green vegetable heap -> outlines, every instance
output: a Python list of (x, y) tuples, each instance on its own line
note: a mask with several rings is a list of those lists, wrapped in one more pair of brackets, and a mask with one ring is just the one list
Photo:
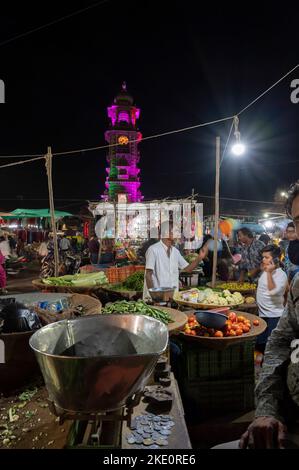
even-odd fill
[(144, 272), (142, 271), (138, 271), (128, 277), (123, 283), (123, 287), (127, 288), (128, 290), (137, 291), (143, 291), (144, 279)]
[(44, 284), (56, 286), (84, 287), (91, 287), (108, 283), (108, 280), (104, 273), (105, 272), (95, 272), (95, 273), (67, 275), (59, 277), (52, 277), (41, 280)]
[(162, 322), (167, 325), (169, 323), (174, 322), (168, 312), (159, 309), (151, 306), (147, 304), (141, 300), (135, 301), (124, 301), (117, 301), (113, 303), (107, 304), (102, 310), (102, 314), (128, 314), (145, 315), (161, 321)]

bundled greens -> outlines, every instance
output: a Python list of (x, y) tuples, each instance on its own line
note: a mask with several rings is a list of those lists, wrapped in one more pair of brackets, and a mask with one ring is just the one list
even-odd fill
[(135, 301), (124, 301), (117, 301), (113, 303), (107, 305), (102, 309), (102, 313), (107, 314), (128, 314), (145, 315), (159, 320), (165, 324), (171, 323), (173, 321), (169, 313), (158, 308), (150, 306), (141, 300)]
[(139, 291), (143, 291), (144, 279), (144, 272), (142, 271), (138, 271), (128, 277), (123, 283), (123, 287), (127, 288), (128, 290)]
[(41, 280), (44, 284), (56, 286), (82, 287), (91, 287), (101, 285), (108, 283), (108, 280), (103, 271), (99, 272), (84, 274), (67, 275), (59, 277), (52, 277)]

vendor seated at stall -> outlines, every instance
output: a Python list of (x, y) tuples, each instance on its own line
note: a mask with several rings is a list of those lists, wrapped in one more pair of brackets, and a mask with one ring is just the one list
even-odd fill
[(208, 251), (208, 246), (204, 244), (195, 260), (189, 264), (180, 253), (178, 249), (173, 246), (174, 245), (173, 228), (171, 223), (169, 223), (169, 232), (167, 237), (163, 237), (164, 232), (166, 235), (168, 228), (168, 222), (161, 225), (160, 241), (150, 246), (146, 253), (146, 266), (144, 289), (143, 295), (144, 299), (150, 298), (148, 289), (155, 287), (175, 287), (178, 291), (179, 285), (179, 274), (180, 270), (186, 272), (192, 272), (207, 255)]

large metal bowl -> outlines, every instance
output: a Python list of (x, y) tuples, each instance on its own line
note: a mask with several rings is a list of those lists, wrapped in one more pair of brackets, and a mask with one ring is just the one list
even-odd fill
[(196, 311), (195, 314), (197, 321), (202, 325), (207, 328), (213, 328), (219, 330), (224, 327), (226, 322), (228, 318), (225, 314), (208, 311)]
[(57, 407), (65, 411), (86, 413), (115, 410), (124, 406), (129, 398), (143, 389), (160, 355), (165, 351), (168, 341), (168, 331), (166, 326), (161, 322), (149, 317), (134, 315), (101, 315), (97, 316), (88, 316), (73, 320), (65, 320), (45, 326), (35, 333), (30, 340), (30, 346), (34, 350), (43, 375), (50, 398)]
[(158, 302), (167, 302), (171, 300), (172, 300), (174, 294), (175, 288), (176, 287), (159, 287), (157, 288), (150, 288), (149, 291), (153, 301)]

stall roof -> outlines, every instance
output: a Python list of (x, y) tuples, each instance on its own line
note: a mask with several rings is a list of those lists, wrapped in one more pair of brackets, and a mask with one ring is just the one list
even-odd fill
[[(14, 209), (16, 210), (12, 211), (10, 215), (2, 217), (5, 218), (43, 218), (41, 217), (49, 218), (51, 217), (49, 209)], [(55, 218), (64, 218), (62, 217), (72, 216), (72, 214), (67, 212), (56, 210), (55, 211)]]

